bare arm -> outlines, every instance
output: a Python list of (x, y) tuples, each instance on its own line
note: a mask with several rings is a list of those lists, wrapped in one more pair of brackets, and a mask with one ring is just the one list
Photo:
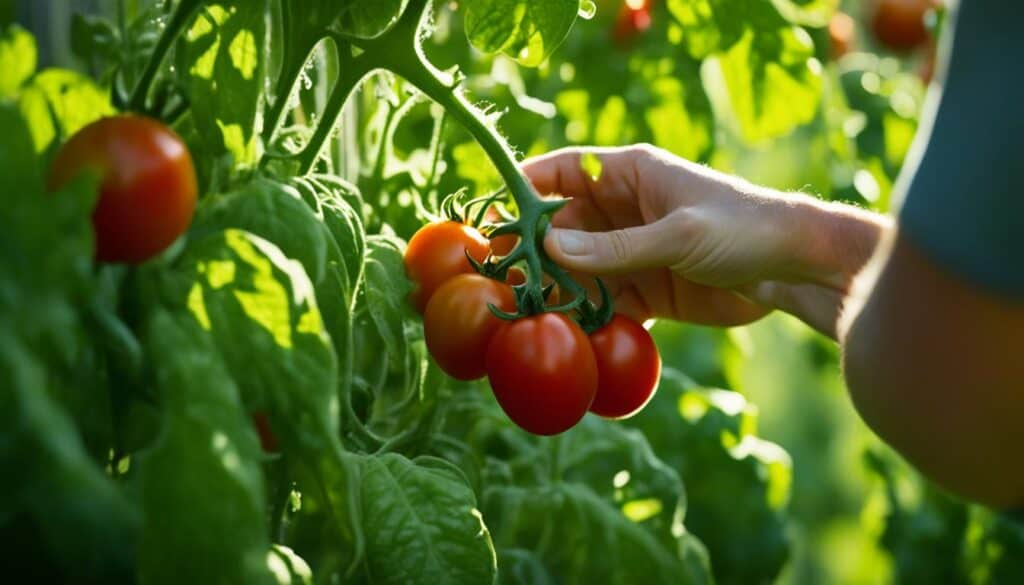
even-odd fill
[(854, 404), (867, 423), (881, 436), (936, 482), (960, 495), (1000, 508), (1024, 507), (1024, 459), (1020, 455), (1024, 435), (1024, 304), (1002, 299), (962, 283), (939, 269), (904, 237), (898, 236), (883, 246), (872, 266), (859, 282), (843, 327), (845, 376)]

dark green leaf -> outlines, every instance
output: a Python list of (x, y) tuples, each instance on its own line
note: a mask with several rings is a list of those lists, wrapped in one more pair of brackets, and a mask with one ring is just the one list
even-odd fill
[(579, 0), (467, 0), (462, 3), (466, 10), (465, 25), (467, 37), (475, 47), (484, 52), (505, 52), (525, 66), (539, 66), (561, 44), (576, 20), (580, 7)]

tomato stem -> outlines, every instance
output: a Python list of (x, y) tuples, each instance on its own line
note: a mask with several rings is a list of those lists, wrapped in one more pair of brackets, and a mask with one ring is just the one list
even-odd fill
[(188, 24), (199, 11), (203, 4), (203, 0), (182, 0), (158, 40), (157, 44), (133, 90), (127, 106), (128, 110), (139, 113), (146, 113), (148, 97), (152, 86), (167, 54), (178, 38), (183, 32)]

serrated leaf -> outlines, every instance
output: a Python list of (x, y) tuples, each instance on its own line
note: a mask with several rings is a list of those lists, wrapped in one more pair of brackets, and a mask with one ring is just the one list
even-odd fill
[(410, 460), (395, 453), (371, 457), (360, 457), (362, 517), (367, 540), (367, 567), (373, 583), (402, 585), (408, 583), (493, 583), (496, 573), (495, 555), (488, 530), (476, 506), (476, 499), (461, 472), (449, 463), (432, 457)]
[(462, 3), (466, 8), (465, 25), (467, 36), (475, 48), (488, 53), (503, 52), (511, 56), (524, 65), (534, 67), (539, 65), (563, 42), (576, 20), (580, 9), (579, 0), (468, 0)]
[(59, 69), (48, 69), (33, 77), (29, 83), (23, 87), (19, 97), (19, 105), (30, 126), (37, 151), (42, 152), (58, 141), (64, 141), (84, 126), (101, 118), (115, 113), (109, 94), (87, 77), (74, 71)]

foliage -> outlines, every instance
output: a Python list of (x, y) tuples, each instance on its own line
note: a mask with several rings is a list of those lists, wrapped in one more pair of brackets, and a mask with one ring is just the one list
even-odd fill
[[(485, 386), (451, 380), (428, 360), (420, 322), (405, 300), (411, 289), (401, 264), (405, 242), (449, 193), (526, 189), (515, 156), (573, 143), (651, 142), (682, 155), (790, 189), (810, 185), (825, 197), (884, 207), (914, 132), (923, 89), (895, 60), (861, 55), (826, 65), (817, 39), (835, 1), (670, 0), (653, 5), (652, 27), (626, 48), (608, 42), (618, 0), (587, 1), (463, 0), (457, 10), (419, 0), (181, 0), (135, 3), (119, 22), (79, 14), (69, 36), (82, 70), (37, 69), (33, 36), (13, 23), (0, 34), (0, 266), (1, 468), (7, 478), (0, 530), (19, 569), (43, 582), (364, 583), (772, 583), (792, 556), (790, 486), (803, 496), (784, 449), (757, 436), (756, 409), (742, 394), (714, 388), (739, 384), (729, 365), (737, 352), (723, 337), (696, 330), (658, 335), (667, 362), (659, 390), (647, 411), (623, 424), (588, 416), (577, 428), (555, 438), (529, 437), (507, 420)], [(55, 149), (83, 125), (120, 109), (160, 117), (186, 139), (198, 167), (202, 198), (190, 232), (161, 257), (139, 267), (95, 265), (89, 218), (97, 189), (85, 177), (57, 193), (45, 193), (43, 175)], [(944, 498), (907, 504), (894, 492), (882, 542), (902, 582), (924, 582), (952, 575), (972, 583), (1013, 583), (1022, 540), (1017, 526)], [(262, 452), (252, 415), (265, 414), (281, 448)], [(834, 354), (810, 344), (807, 351), (834, 365)], [(940, 554), (950, 566), (921, 563)]]

